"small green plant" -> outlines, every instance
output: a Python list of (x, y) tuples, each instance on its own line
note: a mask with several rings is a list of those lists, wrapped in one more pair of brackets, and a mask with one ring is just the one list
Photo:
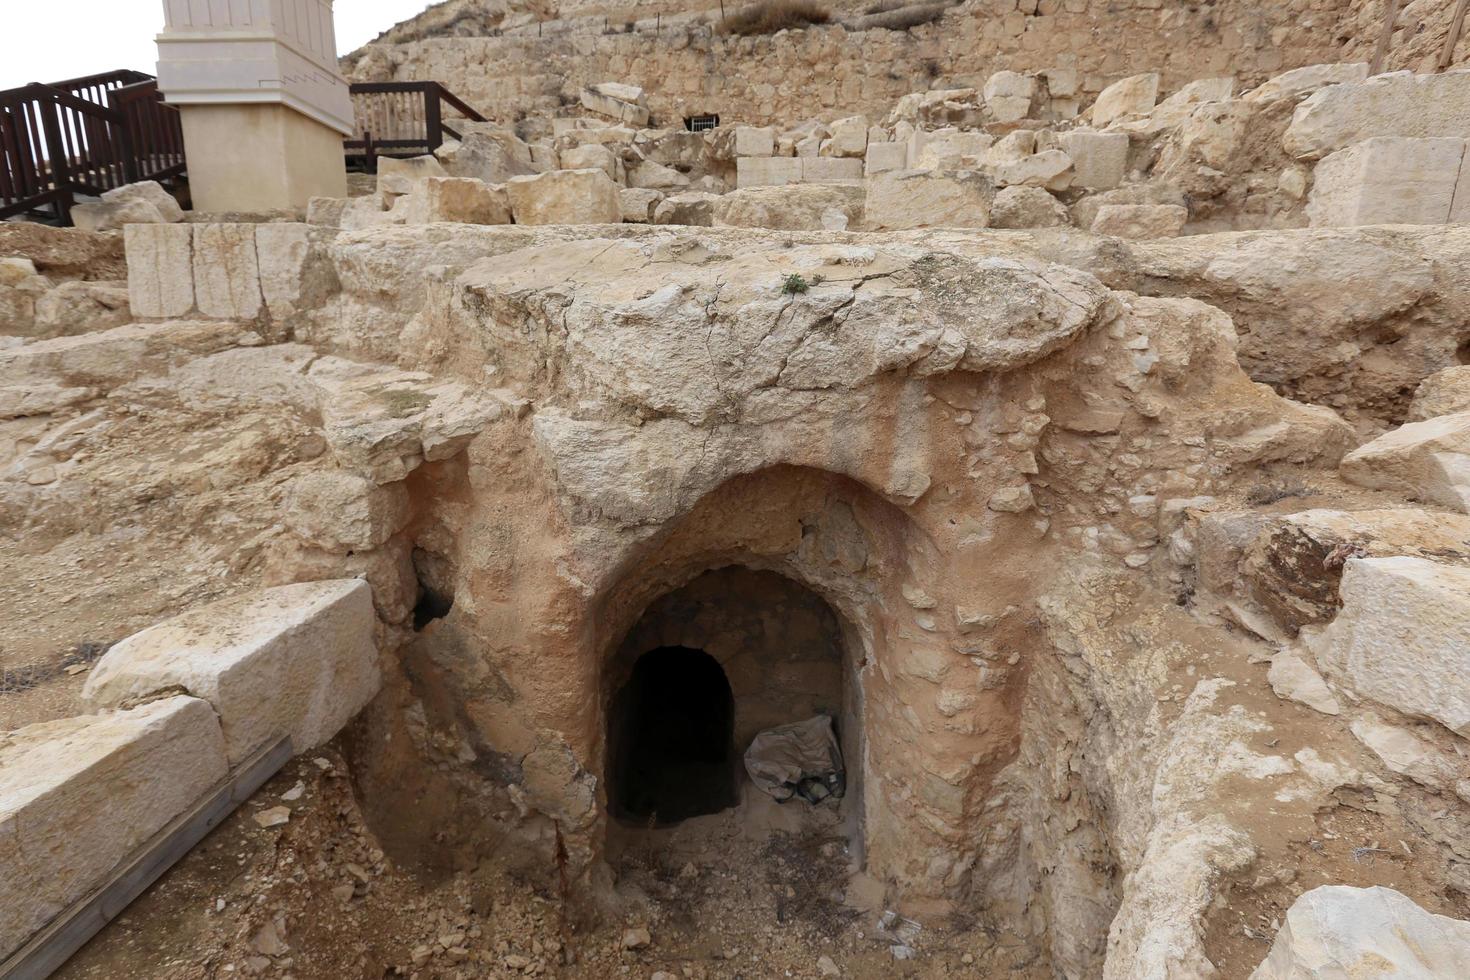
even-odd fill
[(782, 284), (782, 293), (790, 295), (801, 293), (805, 293), (809, 290), (810, 285), (806, 279), (800, 274), (793, 273), (785, 277)]

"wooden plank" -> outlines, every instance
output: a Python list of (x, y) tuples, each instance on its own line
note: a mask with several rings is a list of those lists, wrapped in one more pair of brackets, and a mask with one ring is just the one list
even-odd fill
[(1437, 65), (1437, 71), (1442, 72), (1447, 69), (1453, 60), (1454, 52), (1459, 40), (1468, 8), (1470, 8), (1470, 0), (1459, 0), (1454, 11), (1444, 47)]
[(293, 754), (289, 737), (284, 737), (274, 744), (260, 750), (202, 797), (193, 807), (173, 820), (124, 860), (105, 883), (72, 905), (0, 966), (0, 980), (44, 980), (85, 944), (282, 767)]
[(1380, 74), (1390, 47), (1399, 8), (1400, 0), (1385, 0), (1385, 13), (1381, 35), (1370, 65), (1370, 76)]

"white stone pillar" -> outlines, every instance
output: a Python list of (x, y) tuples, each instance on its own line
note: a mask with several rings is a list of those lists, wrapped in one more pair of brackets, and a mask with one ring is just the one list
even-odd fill
[(353, 114), (347, 83), (338, 70), (332, 0), (164, 0), (165, 30), (157, 37), (159, 86), (167, 102), (180, 109), (194, 208), (207, 211), (251, 211), (305, 206), (310, 196), (347, 196), (343, 139), (353, 131)]

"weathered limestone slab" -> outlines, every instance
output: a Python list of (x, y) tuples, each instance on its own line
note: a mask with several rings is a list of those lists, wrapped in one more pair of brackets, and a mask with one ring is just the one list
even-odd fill
[(1188, 217), (1188, 209), (1175, 205), (1129, 204), (1108, 204), (1099, 207), (1090, 229), (1095, 234), (1135, 240), (1142, 240), (1178, 237)]
[(418, 157), (402, 158), (382, 157), (378, 159), (377, 192), (380, 207), (385, 210), (391, 208), (397, 198), (410, 192), (415, 182), (430, 176), (450, 176), (434, 155), (423, 155)]
[(742, 125), (733, 128), (731, 139), (731, 146), (734, 157), (770, 157), (774, 153), (775, 141), (775, 131), (773, 127), (758, 127)]
[(905, 169), (907, 160), (907, 145), (901, 142), (891, 141), (876, 142), (870, 141), (867, 147), (864, 170), (865, 176)]
[(1426, 911), (1400, 892), (1380, 886), (1365, 888), (1331, 885), (1319, 887), (1300, 896), (1292, 905), (1267, 957), (1251, 975), (1250, 980), (1423, 980), (1470, 976), (1470, 923)]
[(1311, 65), (1291, 70), (1276, 76), (1244, 95), (1243, 100), (1253, 102), (1266, 102), (1305, 95), (1328, 85), (1366, 81), (1369, 76), (1369, 64), (1361, 62)]
[(1414, 557), (1349, 559), (1339, 588), (1344, 607), (1329, 626), (1309, 641), (1319, 665), (1336, 686), (1409, 715), (1432, 719), (1462, 735), (1470, 734), (1470, 690), (1463, 681), (1470, 669), (1470, 569)]
[(193, 226), (193, 275), (197, 307), (202, 315), (223, 319), (252, 319), (259, 314), (263, 302), (255, 241), (256, 225), (240, 223), (198, 224)]
[(624, 188), (619, 191), (619, 203), (624, 222), (645, 223), (652, 222), (654, 208), (663, 200), (665, 195), (657, 190), (645, 188)]
[(512, 223), (510, 202), (503, 186), (492, 186), (473, 178), (443, 177), (430, 177), (417, 182), (408, 196), (406, 222), (411, 224), (445, 222), (492, 225)]
[(713, 223), (714, 208), (722, 196), (703, 192), (687, 192), (667, 197), (654, 207), (653, 222), (659, 225), (684, 225), (708, 227)]
[(191, 697), (169, 697), (126, 711), (76, 717), (33, 725), (0, 736), (0, 961), (66, 908), (98, 885), (122, 860), (228, 774), (219, 721), (207, 702)]
[(864, 172), (864, 161), (859, 158), (818, 158), (796, 159), (800, 166), (800, 182), (823, 185), (861, 185)]
[(868, 179), (864, 211), (864, 223), (870, 230), (900, 230), (929, 227), (983, 228), (988, 226), (991, 207), (995, 197), (995, 186), (986, 176), (972, 171), (934, 171), (910, 170), (881, 174)]
[(146, 376), (166, 373), (173, 365), (227, 349), (236, 345), (241, 331), (236, 324), (218, 321), (171, 321), (158, 323), (132, 324), (87, 334), (42, 340), (0, 350), (0, 387), (34, 385), (46, 377), (64, 379), (72, 384), (108, 388)]
[(1078, 130), (1059, 134), (1059, 142), (1072, 159), (1074, 169), (1073, 186), (1094, 190), (1106, 190), (1119, 186), (1125, 177), (1130, 138), (1125, 133), (1108, 133)]
[(1050, 149), (987, 167), (998, 186), (1022, 186), (1041, 187), (1055, 191), (1062, 191), (1071, 186), (1073, 175), (1073, 161), (1069, 154), (1060, 149)]
[(1160, 78), (1157, 73), (1144, 73), (1122, 79), (1110, 85), (1099, 94), (1092, 107), (1091, 120), (1093, 126), (1103, 128), (1113, 121), (1129, 114), (1146, 113), (1153, 108), (1157, 100)]
[(192, 310), (195, 304), (192, 258), (193, 227), (188, 225), (128, 225), (123, 231), (127, 258), (130, 309), (135, 316), (151, 318), (170, 318), (184, 316)]
[(1313, 227), (1400, 223), (1413, 224), (1439, 224), (1448, 222), (1466, 147), (1465, 138), (1439, 138), (1372, 137), (1332, 153), (1318, 163), (1307, 211)]
[(768, 157), (741, 157), (736, 160), (737, 189), (750, 187), (775, 186), (801, 182), (804, 164), (819, 159), (814, 157)]
[(998, 190), (992, 207), (990, 227), (1013, 229), (1055, 227), (1069, 224), (1068, 210), (1051, 193), (1040, 187), (1014, 186)]
[(1301, 159), (1316, 159), (1341, 148), (1373, 137), (1388, 136), (1424, 138), (1437, 137), (1464, 138), (1470, 131), (1470, 72), (1459, 71), (1436, 74), (1397, 73), (1377, 76), (1363, 82), (1332, 85), (1315, 92), (1297, 108), (1283, 141), (1287, 152)]
[(837, 120), (830, 124), (829, 128), (831, 135), (829, 140), (823, 143), (821, 156), (862, 158), (866, 151), (868, 139), (868, 122), (863, 116), (853, 116)]
[(94, 667), (82, 693), (89, 705), (109, 708), (152, 693), (178, 687), (209, 702), (219, 717), (231, 766), (283, 735), (290, 735), (295, 752), (326, 743), (377, 693), (380, 681), (370, 586), (360, 579), (348, 579), (290, 585), (251, 592), (188, 612), (118, 642)]
[(589, 110), (630, 125), (639, 127), (647, 125), (650, 111), (643, 104), (644, 96), (642, 88), (617, 83), (603, 82), (582, 88), (579, 98), (582, 106)]
[[(951, 129), (932, 132), (916, 132), (909, 142), (909, 169), (951, 170), (972, 167), (982, 159), (995, 141), (989, 134), (982, 132), (961, 131)], [(1024, 137), (1035, 140), (1031, 133), (1024, 132)]]
[(617, 161), (612, 151), (602, 144), (590, 143), (565, 149), (559, 155), (559, 162), (562, 169), (601, 169), (612, 179), (617, 180)]
[(261, 294), (268, 312), (273, 319), (282, 320), (295, 315), (302, 297), (305, 284), (306, 266), (310, 252), (309, 230), (307, 224), (281, 222), (260, 224), (255, 227), (257, 262), (259, 269)]
[(1464, 513), (1470, 513), (1470, 411), (1409, 423), (1389, 432), (1349, 453), (1341, 460), (1340, 471), (1345, 479), (1360, 486), (1391, 491)]
[(796, 184), (779, 187), (755, 187), (738, 190), (718, 198), (714, 205), (713, 225), (790, 230), (846, 230), (857, 227), (861, 220), (864, 191), (859, 187)]
[(132, 224), (147, 224), (166, 223), (161, 213), (151, 202), (141, 199), (129, 199), (112, 202), (103, 201), (75, 204), (71, 210), (70, 215), (74, 226), (84, 231), (99, 232), (118, 230)]
[(563, 224), (617, 223), (622, 220), (617, 186), (601, 169), (551, 171), (543, 174), (512, 177), (505, 186), (516, 224), (530, 225)]

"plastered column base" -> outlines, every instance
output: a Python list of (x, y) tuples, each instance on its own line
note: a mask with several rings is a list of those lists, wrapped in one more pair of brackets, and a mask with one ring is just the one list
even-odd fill
[(193, 205), (196, 211), (254, 211), (305, 206), (312, 196), (347, 197), (342, 134), (281, 104), (223, 105), (184, 104), (180, 109)]

